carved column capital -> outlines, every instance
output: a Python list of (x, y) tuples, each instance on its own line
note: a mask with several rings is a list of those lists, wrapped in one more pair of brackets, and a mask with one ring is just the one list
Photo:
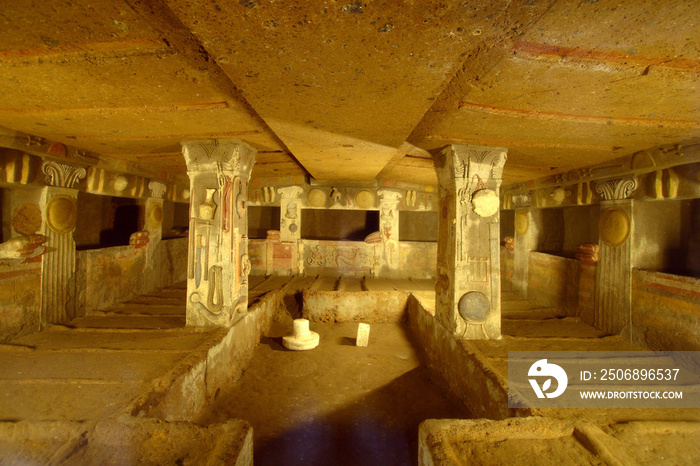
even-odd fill
[(628, 199), (638, 187), (638, 181), (636, 176), (632, 175), (623, 178), (613, 179), (601, 181), (596, 183), (595, 188), (596, 192), (601, 195), (602, 199), (606, 201), (615, 200), (621, 200)]
[(277, 192), (281, 195), (282, 199), (297, 199), (304, 191), (302, 187), (298, 186), (290, 186), (288, 187), (277, 188)]
[(380, 203), (398, 203), (403, 196), (401, 192), (395, 190), (387, 189), (380, 189), (376, 192), (380, 198)]
[(523, 193), (517, 194), (512, 196), (512, 201), (514, 206), (520, 208), (525, 208), (530, 207), (531, 203), (531, 197), (530, 193)]
[(255, 161), (256, 149), (237, 139), (228, 140), (224, 139), (213, 139), (211, 140), (197, 140), (182, 142), (183, 152), (189, 173), (204, 171), (232, 173), (248, 181)]
[(436, 172), (440, 186), (448, 189), (472, 181), (472, 178), (477, 178), (483, 181), (494, 180), (500, 185), (503, 169), (507, 156), (507, 149), (467, 145), (452, 145), (447, 147), (441, 152), (433, 157)]
[(149, 182), (148, 187), (151, 193), (150, 197), (154, 198), (163, 199), (167, 187), (164, 183), (157, 181), (153, 180)]
[(87, 175), (86, 169), (82, 167), (76, 167), (71, 165), (49, 161), (45, 161), (42, 165), (42, 171), (46, 176), (45, 181), (48, 186), (67, 188), (74, 188), (79, 181)]

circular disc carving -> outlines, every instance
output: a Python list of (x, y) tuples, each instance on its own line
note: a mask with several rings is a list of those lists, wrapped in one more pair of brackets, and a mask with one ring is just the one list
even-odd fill
[(528, 231), (529, 225), (529, 220), (526, 212), (518, 211), (515, 216), (514, 224), (516, 232), (520, 235), (524, 235)]
[(599, 234), (602, 241), (609, 246), (619, 246), (625, 242), (629, 235), (630, 231), (630, 219), (628, 214), (623, 210), (616, 208), (608, 208), (601, 213), (599, 224)]
[(375, 196), (373, 192), (365, 189), (358, 192), (355, 197), (355, 202), (357, 206), (361, 208), (366, 209), (373, 207), (375, 202)]
[(162, 207), (158, 204), (153, 204), (149, 210), (148, 217), (149, 222), (150, 226), (155, 228), (159, 227), (162, 223), (163, 216), (163, 212)]
[(474, 212), (481, 217), (490, 217), (499, 211), (500, 203), (498, 196), (492, 189), (481, 189), (473, 194), (472, 199), (472, 203)]
[(321, 207), (325, 205), (326, 201), (326, 195), (323, 190), (317, 188), (313, 188), (315, 189), (310, 190), (307, 196), (307, 199), (310, 205), (316, 207)]
[(458, 305), (458, 309), (461, 317), (469, 323), (482, 323), (486, 321), (491, 309), (489, 299), (484, 293), (473, 291), (464, 294), (460, 299)]
[(53, 231), (60, 234), (72, 231), (75, 227), (77, 216), (77, 208), (75, 199), (67, 196), (55, 196), (48, 203), (46, 211), (46, 218), (49, 228)]

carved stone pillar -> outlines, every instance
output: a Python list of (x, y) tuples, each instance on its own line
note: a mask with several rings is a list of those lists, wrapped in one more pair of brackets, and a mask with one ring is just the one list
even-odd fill
[(73, 236), (77, 219), (77, 189), (73, 188), (86, 174), (85, 168), (49, 161), (43, 163), (42, 170), (46, 177), (47, 188), (43, 188), (40, 203), (40, 207), (43, 213), (43, 233), (48, 239), (46, 244), (47, 250), (42, 262), (42, 311), (41, 324), (64, 323), (76, 318), (75, 299), (75, 285), (74, 278), (76, 263), (76, 251)]
[(281, 272), (282, 267), (286, 270), (288, 265), (289, 274), (296, 274), (300, 272), (300, 265), (298, 245), (300, 240), (301, 224), (300, 196), (304, 191), (302, 187), (298, 186), (290, 186), (288, 187), (278, 188), (277, 191), (281, 196), (280, 201), (280, 238), (281, 244), (273, 244), (273, 265), (276, 258), (282, 266), (276, 271)]
[(145, 209), (145, 223), (144, 228), (148, 233), (149, 240), (146, 250), (146, 262), (145, 267), (153, 268), (153, 255), (157, 246), (162, 238), (163, 204), (163, 199), (166, 189), (166, 185), (157, 181), (151, 181), (148, 185), (151, 196), (146, 200)]
[(190, 214), (187, 281), (187, 325), (200, 326), (230, 326), (247, 310), (249, 261), (247, 251), (247, 197), (250, 174), (255, 161), (255, 149), (239, 140), (199, 140), (183, 142), (183, 152), (187, 165), (190, 182)]
[(633, 221), (633, 201), (629, 198), (637, 188), (638, 182), (635, 176), (603, 181), (596, 184), (596, 191), (602, 196), (599, 224), (599, 244), (600, 248), (596, 279), (594, 326), (610, 333), (629, 336), (630, 328), (631, 301), (632, 245)]
[(515, 229), (514, 236), (513, 278), (512, 280), (513, 290), (523, 297), (527, 297), (528, 278), (529, 268), (529, 252), (536, 247), (537, 239), (537, 229), (533, 221), (530, 209), (531, 198), (529, 194), (520, 194), (513, 197), (513, 203), (516, 208), (515, 213), (514, 225)]
[(399, 269), (399, 210), (398, 210), (400, 199), (404, 196), (400, 192), (388, 189), (379, 189), (378, 193), (380, 200), (379, 206), (380, 210), (380, 229), (382, 241), (384, 260), (384, 264), (387, 268), (387, 274), (391, 277), (391, 272)]
[(280, 240), (283, 242), (295, 242), (300, 239), (301, 221), (300, 200), (300, 196), (303, 192), (303, 188), (299, 186), (288, 186), (290, 187), (278, 188), (277, 191), (281, 196), (280, 201)]
[(506, 149), (475, 146), (453, 145), (447, 147), (440, 153), (434, 156), (434, 163), (438, 178), (440, 198), (438, 249), (438, 278), (436, 286), (436, 318), (458, 338), (477, 339), (500, 339), (501, 310), (500, 287), (499, 228), (499, 192), (504, 164), (506, 160)]

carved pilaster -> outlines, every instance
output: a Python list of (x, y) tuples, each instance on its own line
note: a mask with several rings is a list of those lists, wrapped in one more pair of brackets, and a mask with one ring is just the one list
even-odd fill
[(67, 322), (76, 317), (75, 294), (75, 284), (74, 280), (76, 255), (73, 233), (75, 229), (78, 214), (77, 207), (77, 189), (72, 189), (86, 174), (85, 168), (49, 161), (42, 164), (42, 170), (46, 177), (46, 182), (49, 186), (42, 190), (40, 207), (43, 213), (43, 223), (42, 232), (48, 239), (46, 245), (48, 251), (42, 262), (42, 325)]
[(280, 203), (280, 238), (282, 242), (287, 242), (298, 241), (300, 237), (301, 224), (300, 197), (304, 190), (299, 186), (290, 186), (288, 187), (278, 188), (277, 191), (281, 196)]
[(395, 190), (385, 189), (379, 189), (378, 193), (380, 200), (379, 206), (380, 210), (380, 229), (382, 240), (384, 259), (389, 271), (396, 270), (399, 266), (399, 203), (404, 194)]
[(506, 149), (472, 146), (452, 145), (433, 157), (439, 183), (440, 205), (438, 249), (438, 281), (436, 287), (436, 316), (441, 323), (460, 338), (479, 339), (500, 338), (500, 272), (499, 249), (499, 191), (503, 168), (506, 158)]
[(145, 209), (145, 223), (144, 228), (148, 233), (148, 243), (146, 247), (146, 255), (145, 268), (153, 268), (153, 255), (162, 237), (163, 207), (163, 198), (167, 188), (165, 184), (157, 181), (150, 181), (148, 185), (151, 196), (146, 200)]
[(255, 149), (238, 140), (201, 140), (183, 143), (183, 152), (187, 165), (190, 182), (190, 212), (188, 278), (187, 324), (200, 326), (207, 325), (231, 326), (237, 318), (247, 311), (249, 261), (247, 251), (247, 204), (248, 184), (255, 159)]

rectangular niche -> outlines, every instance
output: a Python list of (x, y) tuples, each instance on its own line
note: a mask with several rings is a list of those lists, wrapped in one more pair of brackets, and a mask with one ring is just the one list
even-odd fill
[(301, 238), (313, 240), (329, 240), (362, 241), (369, 234), (379, 230), (379, 211), (347, 210), (301, 209)]
[(399, 241), (428, 242), (437, 242), (438, 238), (438, 211), (401, 211), (399, 214)]
[(266, 239), (268, 230), (280, 230), (280, 207), (276, 206), (248, 206), (248, 237), (251, 239)]

